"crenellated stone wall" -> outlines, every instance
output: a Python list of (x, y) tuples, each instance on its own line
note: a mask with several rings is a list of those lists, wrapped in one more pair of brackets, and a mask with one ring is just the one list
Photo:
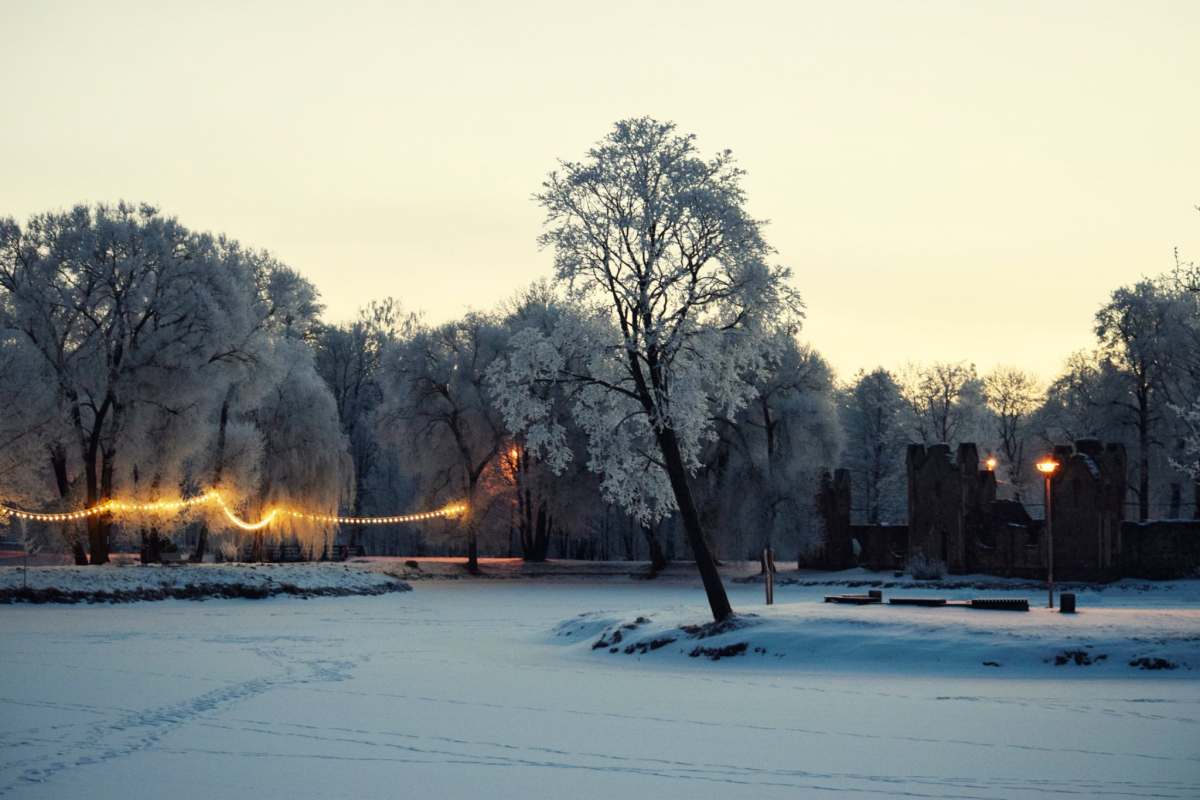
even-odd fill
[(907, 452), (907, 476), (909, 548), (912, 553), (922, 553), (942, 560), (951, 573), (966, 573), (970, 558), (967, 519), (985, 505), (996, 500), (996, 486), (994, 473), (979, 469), (978, 451), (973, 443), (961, 443), (953, 455), (948, 444), (923, 445), (910, 443)]
[(1106, 581), (1121, 578), (1121, 524), (1123, 520), (1127, 460), (1123, 445), (1116, 443), (1105, 445), (1096, 439), (1080, 439), (1074, 447), (1055, 447), (1054, 456), (1060, 466), (1052, 475), (1050, 513), (1053, 530), (1055, 573), (1061, 580)]
[[(1050, 551), (1045, 521), (1033, 519), (1020, 502), (997, 499), (995, 473), (981, 469), (976, 445), (962, 442), (953, 452), (948, 444), (910, 445), (907, 452), (908, 526), (849, 525), (849, 478), (824, 482), (818, 506), (829, 511), (825, 543), (820, 559), (810, 562), (816, 568), (838, 569), (846, 562), (844, 542), (847, 536), (858, 544), (857, 564), (875, 570), (899, 569), (909, 555), (924, 554), (943, 560), (950, 574), (977, 573), (1044, 580)], [(1053, 537), (1055, 578), (1064, 581), (1106, 582), (1125, 577), (1164, 579), (1194, 574), (1200, 567), (1200, 520), (1177, 520), (1134, 523), (1124, 520), (1127, 460), (1123, 445), (1082, 438), (1073, 446), (1059, 446), (1053, 453), (1059, 465), (1050, 480), (1050, 520)]]
[(816, 500), (816, 511), (821, 524), (821, 542), (818, 548), (812, 552), (799, 554), (799, 566), (816, 569), (829, 570), (849, 569), (857, 566), (851, 529), (851, 478), (849, 470), (838, 468), (831, 477), (827, 470), (820, 475)]

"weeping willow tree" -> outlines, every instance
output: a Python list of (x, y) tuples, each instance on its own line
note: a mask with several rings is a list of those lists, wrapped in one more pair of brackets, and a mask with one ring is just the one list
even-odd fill
[(261, 560), (266, 542), (295, 542), (307, 553), (317, 554), (331, 544), (337, 525), (292, 516), (289, 512), (318, 515), (337, 516), (339, 501), (353, 494), (353, 465), (348, 451), (349, 443), (341, 429), (335, 403), (330, 390), (315, 370), (311, 352), (304, 343), (283, 339), (276, 344), (275, 362), (279, 368), (279, 376), (257, 405), (252, 416), (263, 443), (260, 484), (256, 493), (246, 499), (245, 508), (249, 520), (262, 519), (276, 509), (280, 511), (270, 525), (253, 531), (253, 560)]

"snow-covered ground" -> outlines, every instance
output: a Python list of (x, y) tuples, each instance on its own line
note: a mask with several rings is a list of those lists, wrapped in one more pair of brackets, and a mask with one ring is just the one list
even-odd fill
[[(693, 582), (565, 579), (536, 581), (425, 581), (410, 592), (372, 597), (138, 603), (121, 606), (0, 606), (0, 795), (31, 798), (284, 797), (1056, 797), (1195, 797), (1200, 795), (1200, 685), (1194, 648), (1200, 629), (1196, 582), (1080, 593), (1080, 615), (825, 605), (823, 587), (780, 586), (773, 609), (763, 608), (760, 584), (729, 584), (732, 600), (758, 624), (712, 638), (688, 640), (677, 625), (706, 620), (703, 596)], [(750, 643), (745, 655), (714, 660), (679, 651), (733, 636)], [(1117, 661), (1138, 648), (1175, 658), (1178, 669), (1148, 671)], [(1089, 666), (1043, 662), (1061, 646), (1110, 656)], [(599, 637), (640, 616), (650, 618), (626, 636), (618, 653), (592, 646)], [(625, 646), (670, 633), (680, 642), (626, 656)], [(1001, 668), (973, 664), (987, 652), (1000, 652)], [(954, 598), (982, 594), (963, 588), (935, 593)], [(1009, 591), (1039, 603), (1040, 593)]]

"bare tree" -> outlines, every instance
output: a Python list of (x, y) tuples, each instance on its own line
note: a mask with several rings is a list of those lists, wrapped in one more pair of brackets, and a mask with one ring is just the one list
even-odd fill
[(1013, 485), (1016, 498), (1020, 498), (1027, 470), (1025, 447), (1032, 418), (1042, 403), (1043, 390), (1035, 375), (1011, 365), (1000, 365), (984, 377), (984, 391), (988, 407), (994, 413), (1000, 451), (1008, 481)]
[(948, 363), (936, 362), (930, 367), (910, 362), (900, 371), (899, 385), (910, 412), (910, 424), (916, 436), (924, 443), (953, 442), (965, 436), (972, 436), (983, 405), (983, 388), (974, 365), (966, 362)]

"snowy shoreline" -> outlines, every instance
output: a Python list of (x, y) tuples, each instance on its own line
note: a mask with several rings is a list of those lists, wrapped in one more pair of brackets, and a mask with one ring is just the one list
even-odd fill
[[(823, 602), (832, 584), (795, 583), (777, 588), (777, 605), (735, 604), (735, 618), (715, 626), (703, 605), (589, 612), (560, 623), (546, 637), (579, 659), (617, 664), (638, 660), (665, 667), (719, 661), (760, 669), (1003, 677), (1008, 676), (1086, 678), (1170, 677), (1194, 680), (1200, 665), (1200, 581), (1188, 580), (1158, 584), (1135, 583), (1081, 590), (1079, 613), (1067, 615), (1045, 607), (1044, 590), (1032, 592), (1015, 581), (1011, 587), (982, 591), (966, 586), (947, 589), (905, 585), (883, 590), (884, 604), (848, 605)], [(981, 597), (1030, 600), (1029, 611), (1001, 611), (952, 606), (928, 608), (887, 604), (887, 598), (938, 597), (955, 602)]]
[[(541, 562), (526, 562), (517, 558), (481, 558), (479, 574), (468, 573), (465, 559), (453, 557), (414, 558), (374, 556), (352, 559), (347, 563), (374, 571), (384, 571), (406, 581), (447, 580), (591, 579), (618, 578), (667, 582), (688, 581), (700, 585), (699, 576), (693, 561), (672, 561), (661, 571), (653, 574), (649, 562), (607, 561), (589, 561), (554, 559)], [(834, 571), (797, 569), (796, 562), (777, 561), (776, 587), (804, 587), (910, 589), (938, 592), (968, 589), (983, 591), (1023, 591), (1035, 596), (1046, 591), (1044, 582), (979, 574), (949, 575), (939, 580), (916, 580), (907, 575), (897, 577), (891, 572), (873, 572), (863, 568)], [(1134, 593), (1173, 591), (1180, 587), (1192, 600), (1200, 600), (1200, 581), (1193, 579), (1159, 581), (1125, 579), (1109, 583), (1059, 582), (1056, 586), (1060, 591)], [(757, 561), (729, 561), (721, 564), (718, 571), (729, 585), (762, 583), (761, 567)]]
[(0, 567), (0, 604), (25, 603), (37, 604), (120, 603), (169, 600), (203, 600), (211, 598), (263, 599), (278, 596), (300, 597), (378, 595), (412, 590), (406, 582), (383, 571), (370, 571), (344, 564), (248, 564), (218, 565), (202, 564), (178, 566), (30, 567), (26, 577), (22, 567)]
[[(647, 562), (552, 560), (528, 563), (518, 558), (481, 558), (479, 573), (468, 572), (465, 559), (449, 557), (365, 557), (342, 562), (189, 564), (166, 566), (137, 564), (121, 553), (112, 564), (103, 567), (31, 564), (28, 573), (29, 592), (22, 593), (33, 602), (117, 602), (212, 596), (262, 597), (283, 594), (317, 595), (376, 594), (406, 589), (384, 589), (395, 582), (405, 584), (427, 581), (542, 581), (619, 580), (654, 583), (700, 583), (693, 563), (677, 560), (655, 574)], [(956, 575), (932, 582), (857, 569), (830, 572), (796, 569), (795, 562), (779, 562), (775, 583), (777, 589), (802, 592), (882, 589), (889, 592), (914, 590), (926, 594), (958, 594), (968, 589), (978, 592), (1021, 592), (1035, 598), (1045, 591), (1041, 582), (984, 575)], [(1080, 592), (1082, 606), (1089, 603), (1083, 596), (1135, 596), (1200, 602), (1200, 580), (1190, 579), (1158, 582), (1128, 579), (1108, 584), (1059, 583), (1058, 590)], [(758, 562), (737, 561), (724, 563), (719, 571), (730, 586), (762, 584)], [(23, 587), (23, 567), (12, 558), (0, 567), (0, 603), (22, 602), (15, 592)], [(236, 596), (221, 593), (242, 584), (248, 593)], [(204, 590), (185, 590), (190, 585)]]
[(552, 633), (581, 656), (623, 662), (629, 657), (678, 666), (681, 662), (734, 660), (747, 667), (842, 670), (852, 665), (855, 672), (914, 672), (930, 674), (985, 674), (999, 678), (1007, 674), (1051, 673), (1073, 678), (1167, 676), (1194, 680), (1194, 670), (1200, 666), (1200, 619), (1195, 612), (1095, 609), (1066, 622), (1057, 612), (1037, 608), (1026, 613), (949, 609), (849, 608), (794, 604), (741, 613), (720, 627), (704, 623), (702, 614), (669, 609), (618, 616), (594, 612), (561, 623)]

